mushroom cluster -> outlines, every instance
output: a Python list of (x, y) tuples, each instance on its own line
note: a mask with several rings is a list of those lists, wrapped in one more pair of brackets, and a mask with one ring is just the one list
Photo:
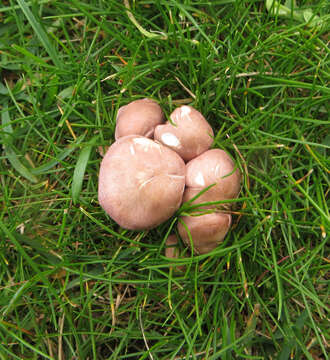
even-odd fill
[[(110, 146), (101, 163), (99, 176), (98, 197), (100, 204), (110, 217), (122, 227), (131, 230), (142, 230), (154, 228), (167, 220), (178, 210), (182, 203), (188, 202), (198, 208), (200, 204), (206, 203), (190, 216), (182, 216), (179, 220), (177, 230), (183, 241), (197, 253), (202, 254), (210, 252), (224, 239), (231, 225), (230, 204), (224, 201), (237, 197), (240, 189), (240, 173), (233, 161), (225, 151), (218, 149), (210, 149), (214, 135), (212, 128), (203, 115), (191, 106), (182, 106), (174, 110), (170, 116), (170, 121), (165, 122), (163, 112), (158, 103), (150, 99), (143, 99), (134, 101), (120, 108), (117, 114), (115, 134), (116, 141)], [(176, 239), (173, 235), (168, 238), (167, 245), (172, 246), (176, 244)], [(168, 248), (165, 256), (176, 257), (178, 253)], [(216, 203), (221, 201), (221, 208)]]

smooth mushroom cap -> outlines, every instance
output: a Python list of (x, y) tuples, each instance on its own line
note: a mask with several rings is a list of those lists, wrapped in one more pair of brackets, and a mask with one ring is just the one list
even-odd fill
[(139, 135), (151, 138), (153, 137), (155, 127), (160, 124), (164, 121), (164, 116), (163, 112), (158, 103), (151, 99), (146, 98), (144, 99), (136, 100), (124, 106), (120, 107), (117, 114), (115, 134), (115, 139), (117, 140), (122, 137), (129, 135)]
[(186, 164), (186, 186), (189, 188), (193, 188), (201, 190), (213, 184), (217, 184), (208, 190), (212, 194), (213, 200), (211, 201), (218, 201), (237, 197), (240, 190), (240, 180), (241, 178), (239, 169), (235, 169), (235, 165), (233, 161), (225, 151), (218, 149), (213, 149), (205, 152)]
[(212, 128), (200, 112), (190, 106), (181, 106), (173, 111), (170, 117), (174, 125), (168, 122), (163, 125), (159, 125), (155, 128), (154, 139), (167, 146), (178, 153), (186, 162), (194, 158), (210, 148), (213, 141), (214, 134)]
[(133, 230), (152, 229), (171, 217), (181, 204), (185, 183), (185, 165), (182, 159), (172, 150), (145, 137), (132, 135), (121, 138), (110, 146), (101, 163), (99, 177), (98, 198), (101, 205), (114, 221), (124, 228)]
[[(191, 235), (194, 251), (200, 254), (208, 253), (218, 246), (218, 244), (222, 242), (230, 227), (231, 223), (231, 215), (224, 213), (210, 213), (199, 216), (186, 216), (181, 218), (189, 230)], [(178, 224), (178, 229), (180, 236), (187, 245), (191, 246), (189, 235), (184, 225), (180, 221)]]

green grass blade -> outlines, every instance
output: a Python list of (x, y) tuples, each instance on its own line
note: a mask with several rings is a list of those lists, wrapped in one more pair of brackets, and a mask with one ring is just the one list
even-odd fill
[(57, 67), (61, 68), (62, 64), (59, 59), (57, 54), (46, 33), (41, 24), (41, 21), (33, 14), (24, 0), (17, 0), (18, 4), (35, 32), (40, 41), (51, 58), (53, 62)]
[(210, 39), (210, 38), (204, 31), (200, 25), (199, 27), (199, 25), (192, 15), (186, 9), (184, 5), (180, 4), (180, 2), (174, 2), (173, 0), (173, 4), (179, 8), (182, 12), (196, 27), (200, 33), (206, 40), (210, 45), (216, 54), (218, 54), (218, 51)]
[(82, 187), (83, 180), (86, 168), (90, 155), (92, 149), (94, 145), (97, 138), (98, 137), (94, 137), (81, 151), (76, 164), (73, 176), (72, 185), (71, 190), (72, 188), (72, 196), (74, 204), (76, 204), (79, 198), (79, 197)]
[(31, 60), (32, 62), (37, 63), (41, 66), (45, 67), (49, 69), (55, 70), (56, 68), (56, 67), (49, 64), (43, 59), (39, 57), (34, 55), (26, 49), (22, 47), (15, 44), (13, 44), (12, 47), (17, 51), (26, 57), (26, 58)]
[(31, 171), (25, 166), (24, 166), (15, 152), (13, 147), (11, 144), (12, 140), (11, 135), (13, 131), (10, 120), (10, 117), (7, 104), (5, 104), (1, 114), (2, 121), (3, 131), (1, 135), (4, 144), (5, 154), (12, 167), (22, 176), (28, 180), (33, 183), (37, 183), (38, 181), (37, 177), (31, 173)]
[(8, 103), (6, 101), (3, 106), (2, 113), (2, 117), (1, 115), (2, 121), (2, 135), (6, 140), (7, 142), (11, 142), (12, 138), (11, 136), (13, 133), (13, 129), (11, 123), (8, 107)]
[(81, 135), (77, 140), (66, 149), (56, 156), (56, 158), (32, 170), (33, 174), (37, 175), (44, 174), (49, 170), (55, 166), (69, 155), (76, 150), (77, 146), (82, 142), (85, 136), (86, 135)]
[(46, 359), (52, 360), (54, 359), (43, 352), (39, 350), (39, 349), (32, 345), (27, 341), (17, 335), (13, 332), (9, 330), (5, 326), (1, 320), (0, 322), (0, 327), (6, 332), (13, 338), (17, 340), (18, 342), (19, 343), (25, 347), (29, 348), (31, 350), (35, 353), (40, 355), (41, 356)]
[(32, 280), (34, 279), (29, 279), (29, 280), (21, 285), (15, 292), (10, 300), (10, 301), (3, 311), (2, 312), (2, 316), (4, 317), (8, 315), (12, 310), (15, 305), (18, 301), (23, 295), (25, 290), (32, 285), (34, 285), (35, 281)]
[(33, 183), (37, 183), (38, 182), (38, 178), (34, 175), (33, 175), (29, 169), (22, 164), (17, 155), (13, 149), (10, 145), (6, 145), (5, 148), (5, 153), (7, 157), (8, 160), (14, 169), (22, 176), (28, 180)]

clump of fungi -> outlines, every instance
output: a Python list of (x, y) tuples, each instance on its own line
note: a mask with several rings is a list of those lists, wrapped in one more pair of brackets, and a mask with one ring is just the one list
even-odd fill
[[(200, 112), (190, 106), (181, 106), (173, 111), (168, 122), (164, 123), (164, 114), (158, 103), (150, 99), (143, 99), (134, 101), (120, 108), (117, 114), (115, 136), (116, 141), (110, 146), (102, 161), (99, 176), (98, 197), (101, 205), (111, 218), (124, 228), (132, 230), (151, 229), (170, 219), (183, 203), (189, 203), (194, 208), (198, 208), (198, 212), (180, 217), (177, 228), (179, 235), (186, 245), (193, 248), (194, 253), (203, 254), (210, 252), (224, 239), (231, 225), (230, 204), (225, 201), (237, 197), (240, 190), (240, 173), (231, 158), (225, 151), (218, 149), (210, 149), (214, 134), (210, 125)], [(176, 235), (171, 235), (167, 240), (166, 256), (171, 258), (179, 256), (173, 246), (177, 244)]]

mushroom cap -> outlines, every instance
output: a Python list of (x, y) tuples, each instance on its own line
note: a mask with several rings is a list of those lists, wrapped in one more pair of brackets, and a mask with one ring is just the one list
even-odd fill
[(99, 177), (98, 198), (101, 205), (111, 218), (124, 228), (133, 230), (152, 229), (171, 217), (181, 204), (185, 183), (185, 165), (182, 159), (172, 150), (145, 137), (132, 135), (121, 138), (111, 145), (101, 163)]
[[(212, 201), (218, 201), (237, 197), (240, 190), (240, 174), (239, 169), (235, 169), (235, 165), (233, 161), (225, 151), (218, 149), (213, 149), (205, 152), (186, 164), (186, 186), (189, 188), (194, 188), (198, 190), (196, 194), (203, 189), (213, 184), (217, 184), (204, 193), (205, 198), (209, 199), (208, 195), (206, 195), (209, 191), (212, 196)], [(199, 199), (197, 203), (202, 203)]]
[(153, 137), (155, 127), (160, 124), (164, 121), (164, 116), (163, 112), (158, 103), (151, 99), (146, 98), (142, 99), (136, 100), (124, 106), (120, 107), (117, 114), (115, 134), (115, 138), (116, 140), (123, 136), (132, 135), (141, 135), (149, 138)]
[[(190, 232), (194, 249), (197, 253), (202, 254), (208, 253), (218, 246), (222, 241), (226, 235), (231, 225), (231, 215), (224, 213), (210, 213), (198, 216), (186, 216), (181, 218), (183, 220)], [(191, 246), (188, 233), (184, 225), (180, 221), (178, 224), (178, 229), (181, 239), (189, 246)]]
[(178, 153), (186, 162), (194, 158), (210, 148), (213, 141), (214, 134), (212, 128), (200, 112), (190, 106), (181, 106), (173, 111), (170, 117), (174, 125), (168, 122), (163, 125), (159, 125), (155, 128), (154, 139), (167, 146)]

